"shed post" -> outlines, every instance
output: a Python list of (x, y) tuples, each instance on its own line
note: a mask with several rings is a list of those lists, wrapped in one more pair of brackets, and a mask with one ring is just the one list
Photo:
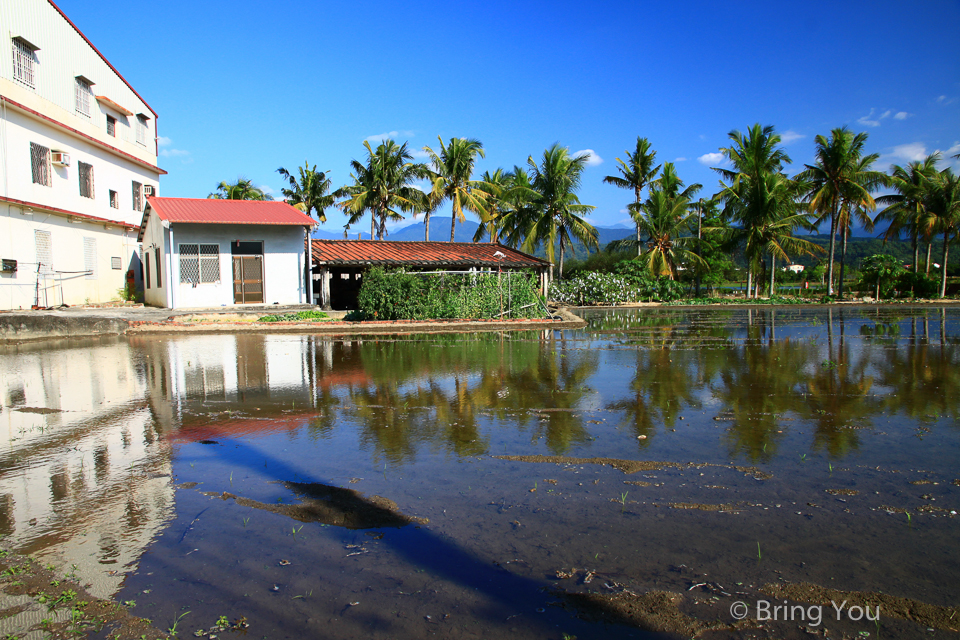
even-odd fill
[(324, 310), (331, 310), (331, 273), (329, 267), (323, 267), (321, 270), (321, 295), (320, 304)]

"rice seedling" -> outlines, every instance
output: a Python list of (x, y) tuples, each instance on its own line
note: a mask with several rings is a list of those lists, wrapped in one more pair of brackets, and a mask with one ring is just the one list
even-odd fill
[(762, 559), (761, 550), (759, 541), (757, 542), (758, 556), (758, 561), (759, 563)]
[(243, 526), (245, 529), (250, 519), (249, 517), (244, 517), (246, 518), (242, 518)]
[(297, 535), (302, 529), (304, 525), (299, 526), (301, 527), (292, 527), (293, 536), (296, 542)]
[(189, 611), (183, 613), (175, 619), (175, 621), (172, 626), (168, 630), (169, 634), (175, 637), (177, 634), (177, 627), (182, 618), (189, 614), (191, 612)]
[(628, 493), (627, 491), (626, 491), (621, 494), (620, 500), (621, 504), (621, 514), (623, 513), (625, 508), (625, 504)]

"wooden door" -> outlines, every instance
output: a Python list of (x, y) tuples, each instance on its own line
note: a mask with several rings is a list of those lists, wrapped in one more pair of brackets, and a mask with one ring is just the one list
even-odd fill
[(264, 299), (263, 286), (263, 256), (233, 256), (234, 289), (234, 304), (255, 303), (263, 303)]

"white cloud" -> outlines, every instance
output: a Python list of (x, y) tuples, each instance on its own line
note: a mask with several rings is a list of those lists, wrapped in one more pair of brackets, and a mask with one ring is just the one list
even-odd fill
[(274, 189), (267, 185), (260, 185), (258, 188), (265, 194), (274, 196), (278, 193)]
[(960, 141), (956, 141), (948, 150), (942, 151), (943, 156), (948, 156), (955, 155), (960, 152)]
[(900, 163), (924, 160), (928, 154), (925, 145), (919, 142), (915, 142), (894, 146), (890, 152), (881, 155), (880, 160), (887, 160)]
[(697, 158), (700, 163), (708, 166), (721, 164), (725, 162), (726, 158), (721, 152), (715, 152), (702, 155)]
[(890, 116), (891, 114), (891, 110), (886, 110), (880, 117), (880, 119), (884, 119)]
[(428, 152), (427, 152), (422, 149), (415, 148), (413, 149), (409, 149), (411, 156), (415, 159), (427, 159), (430, 157)]
[(897, 112), (893, 117), (898, 120), (904, 120), (908, 118), (911, 114), (908, 113), (904, 111), (900, 111), (902, 112)]
[(675, 158), (674, 162), (683, 162), (687, 161), (687, 158), (685, 157), (678, 157), (676, 158)]
[(397, 131), (395, 130), (369, 136), (363, 139), (364, 141), (380, 143), (388, 139), (392, 139), (396, 140), (399, 138), (406, 138), (413, 137), (414, 133), (413, 131)]
[(952, 104), (957, 101), (957, 97), (950, 98), (945, 95), (940, 95), (936, 100), (937, 103), (944, 106)]
[(880, 122), (879, 119), (875, 120), (871, 119), (876, 109), (871, 108), (870, 113), (865, 116), (858, 118), (857, 122), (860, 124), (865, 126), (876, 127), (880, 126)]
[(172, 144), (172, 140), (170, 138), (163, 136), (158, 136), (157, 141), (158, 145), (162, 147), (164, 146), (168, 146)]
[(168, 149), (164, 148), (166, 149), (161, 149), (159, 155), (163, 157), (185, 157), (190, 155), (189, 151), (177, 149)]
[(620, 210), (619, 209), (619, 213), (624, 214), (629, 214), (629, 210), (625, 208)]
[(570, 155), (573, 157), (577, 157), (583, 155), (587, 155), (588, 157), (586, 162), (586, 166), (595, 166), (599, 165), (603, 163), (603, 159), (591, 149), (585, 149), (574, 152)]
[(782, 144), (788, 145), (807, 136), (801, 134), (792, 130), (788, 130), (780, 134)]

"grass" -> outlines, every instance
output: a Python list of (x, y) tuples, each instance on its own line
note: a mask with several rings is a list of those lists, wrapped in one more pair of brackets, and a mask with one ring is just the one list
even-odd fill
[(315, 311), (311, 310), (287, 314), (278, 314), (262, 316), (256, 321), (265, 323), (274, 322), (314, 322), (330, 318), (327, 314), (321, 311)]

